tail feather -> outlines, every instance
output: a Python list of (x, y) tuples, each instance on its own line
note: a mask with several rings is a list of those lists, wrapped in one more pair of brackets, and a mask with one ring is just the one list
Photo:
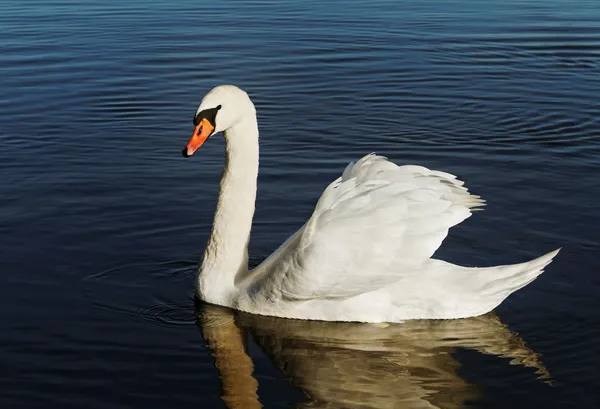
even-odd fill
[(483, 294), (494, 295), (504, 295), (504, 298), (513, 292), (525, 286), (533, 281), (543, 272), (545, 267), (552, 262), (553, 259), (561, 249), (557, 249), (540, 257), (528, 262), (512, 265), (501, 266), (478, 269), (483, 271), (478, 271), (478, 277), (483, 283), (481, 290)]
[(524, 287), (536, 279), (552, 261), (561, 249), (558, 249), (528, 262), (518, 264), (479, 268), (464, 267), (438, 260), (430, 260), (427, 278), (438, 283), (444, 282), (444, 293), (438, 295), (437, 301), (444, 300), (440, 305), (440, 318), (462, 318), (481, 315), (491, 311), (512, 293)]

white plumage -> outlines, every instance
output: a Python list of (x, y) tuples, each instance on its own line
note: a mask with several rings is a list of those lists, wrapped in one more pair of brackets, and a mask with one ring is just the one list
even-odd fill
[(335, 321), (394, 322), (411, 319), (444, 319), (469, 317), (489, 312), (513, 292), (535, 279), (556, 254), (558, 250), (527, 263), (485, 268), (466, 268), (431, 258), (448, 233), (448, 229), (468, 218), (473, 210), (483, 205), (483, 199), (471, 194), (454, 175), (417, 166), (398, 166), (381, 156), (370, 154), (347, 166), (342, 175), (326, 188), (307, 223), (252, 272), (247, 270), (247, 247), (254, 208), (258, 167), (258, 131), (254, 107), (246, 94), (234, 86), (221, 86), (212, 90), (202, 101), (197, 113), (221, 106), (215, 118), (215, 131), (224, 131), (227, 144), (227, 160), (213, 227), (198, 277), (198, 295), (203, 300), (253, 313), (283, 317)]

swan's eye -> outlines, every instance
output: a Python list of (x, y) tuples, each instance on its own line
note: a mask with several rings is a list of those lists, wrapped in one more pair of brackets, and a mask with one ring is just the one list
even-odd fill
[(215, 124), (216, 116), (217, 112), (221, 109), (221, 105), (216, 106), (218, 107), (207, 109), (205, 109), (201, 111), (196, 114), (193, 121), (195, 126), (197, 126), (202, 120), (203, 119), (207, 119), (213, 126), (214, 128)]

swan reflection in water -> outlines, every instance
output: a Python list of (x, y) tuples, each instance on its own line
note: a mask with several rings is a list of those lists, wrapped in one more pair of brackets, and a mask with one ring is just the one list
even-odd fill
[(207, 304), (199, 304), (197, 308), (198, 324), (215, 358), (215, 364), (220, 374), (224, 401), (228, 408), (261, 408), (257, 393), (258, 383), (252, 374), (254, 364), (245, 347), (247, 333), (251, 334), (254, 341), (270, 358), (292, 384), (302, 390), (309, 398), (301, 408), (462, 408), (479, 397), (477, 387), (462, 379), (457, 372), (461, 364), (452, 357), (457, 348), (471, 349), (486, 354), (513, 359), (511, 363), (534, 368), (540, 379), (549, 379), (549, 375), (536, 353), (526, 347), (523, 340), (498, 319), (494, 313), (468, 319), (440, 321), (410, 321), (400, 324), (366, 324), (294, 320), (247, 314)]

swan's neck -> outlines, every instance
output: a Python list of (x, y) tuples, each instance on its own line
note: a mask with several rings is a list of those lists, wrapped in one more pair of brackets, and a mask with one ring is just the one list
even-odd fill
[(258, 128), (255, 116), (239, 123), (225, 131), (226, 147), (226, 162), (220, 185), (220, 192), (211, 233), (205, 251), (198, 278), (198, 294), (201, 299), (215, 304), (228, 305), (234, 294), (236, 276), (246, 274), (248, 267), (247, 249), (255, 206), (257, 183), (259, 151), (258, 145)]

